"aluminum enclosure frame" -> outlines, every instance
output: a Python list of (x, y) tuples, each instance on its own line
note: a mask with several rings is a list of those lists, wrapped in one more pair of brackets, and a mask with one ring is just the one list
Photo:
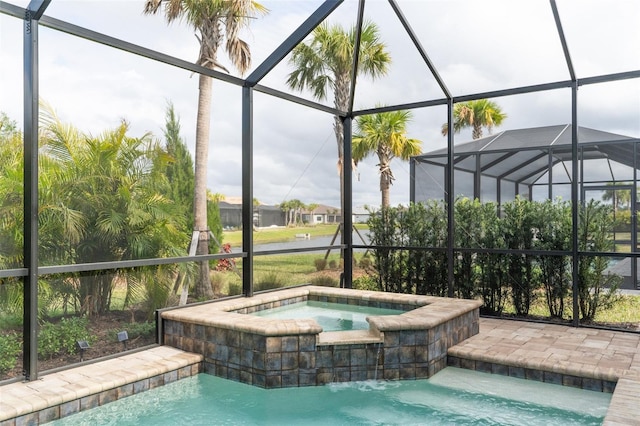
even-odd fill
[[(24, 104), (25, 194), (24, 267), (0, 271), (0, 277), (22, 277), (24, 281), (24, 375), (27, 380), (37, 380), (37, 280), (42, 274), (121, 268), (182, 262), (202, 261), (230, 257), (244, 257), (246, 266), (243, 282), (243, 294), (248, 297), (253, 294), (252, 265), (253, 257), (262, 254), (253, 252), (250, 214), (253, 191), (253, 115), (253, 90), (340, 117), (344, 125), (344, 140), (345, 160), (343, 166), (345, 203), (343, 215), (345, 229), (351, 229), (352, 195), (350, 166), (352, 120), (357, 116), (387, 111), (446, 105), (449, 130), (447, 145), (448, 165), (454, 162), (453, 108), (456, 103), (479, 99), (500, 97), (566, 88), (571, 90), (572, 125), (573, 129), (571, 150), (573, 160), (578, 159), (578, 87), (586, 85), (640, 78), (640, 70), (595, 76), (578, 80), (576, 76), (555, 0), (549, 1), (556, 25), (557, 34), (562, 46), (570, 79), (561, 81), (458, 96), (453, 96), (412, 29), (395, 0), (388, 1), (443, 93), (441, 98), (355, 111), (353, 107), (354, 94), (357, 81), (354, 67), (348, 112), (344, 111), (258, 84), (303, 39), (341, 4), (344, 0), (327, 0), (301, 25), (245, 80), (205, 68), (177, 58), (44, 15), (51, 0), (33, 0), (25, 9), (0, 0), (0, 13), (24, 20)], [(188, 256), (173, 258), (77, 265), (62, 265), (51, 267), (40, 267), (38, 260), (38, 138), (38, 29), (40, 25), (107, 46), (242, 87), (242, 149), (243, 240), (243, 253), (230, 255)], [(578, 161), (572, 161), (571, 180), (573, 231), (573, 248), (571, 254), (573, 260), (574, 306), (577, 306), (577, 272), (579, 256), (577, 234), (579, 192), (578, 183)], [(352, 259), (354, 246), (350, 233), (343, 232), (341, 246), (345, 255), (344, 283), (346, 287), (351, 287)], [(453, 294), (453, 265), (455, 224), (453, 220), (453, 210), (448, 208), (448, 220), (449, 295)], [(454, 168), (449, 166), (445, 183), (448, 205), (453, 206)], [(363, 11), (366, 0), (359, 0), (358, 23), (362, 24)], [(640, 257), (639, 253), (631, 253), (634, 258)], [(576, 316), (574, 326), (580, 325)]]

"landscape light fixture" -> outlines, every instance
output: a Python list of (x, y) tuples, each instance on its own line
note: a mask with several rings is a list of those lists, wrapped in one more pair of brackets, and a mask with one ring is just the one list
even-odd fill
[(128, 333), (126, 330), (122, 331), (117, 333), (118, 341), (122, 343), (125, 351), (127, 348), (127, 341), (129, 340)]
[(90, 347), (89, 343), (85, 340), (78, 340), (77, 343), (77, 347), (80, 352), (80, 362), (83, 362), (84, 354), (85, 351), (90, 348)]

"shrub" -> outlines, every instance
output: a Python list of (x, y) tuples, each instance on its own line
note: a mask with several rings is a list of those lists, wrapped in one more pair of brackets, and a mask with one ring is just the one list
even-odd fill
[(262, 291), (274, 289), (279, 288), (285, 286), (285, 283), (278, 273), (274, 272), (268, 272), (260, 277), (257, 281), (254, 286), (254, 291)]
[(322, 258), (320, 259), (315, 259), (314, 263), (315, 265), (316, 271), (321, 271), (327, 268), (327, 260)]
[(134, 339), (140, 337), (146, 337), (150, 336), (154, 334), (156, 330), (155, 322), (145, 321), (146, 322), (129, 323), (123, 324), (119, 329), (115, 329), (109, 330), (108, 335), (109, 340), (114, 341), (114, 342), (118, 341), (117, 337), (117, 333), (126, 330), (128, 335), (129, 339)]
[(364, 269), (368, 271), (372, 270), (373, 266), (373, 263), (371, 259), (367, 256), (366, 256), (362, 258), (359, 263), (360, 268)]
[(217, 295), (223, 293), (223, 289), (226, 281), (224, 275), (218, 272), (211, 272), (210, 275), (210, 280), (213, 292)]
[[(609, 257), (582, 255), (579, 260), (578, 278), (579, 308), (581, 319), (588, 322), (594, 319), (598, 310), (602, 308), (608, 308), (617, 301), (617, 290), (623, 279), (619, 276), (605, 273), (609, 263)], [(579, 228), (578, 237), (580, 250), (585, 251), (602, 252), (612, 250), (613, 242), (610, 232), (613, 221), (611, 213), (611, 207), (592, 200), (587, 204), (579, 208)]]
[(337, 269), (338, 265), (338, 262), (336, 260), (333, 260), (329, 261), (329, 268), (332, 269)]
[(20, 339), (17, 333), (13, 332), (5, 335), (0, 335), (0, 374), (8, 371), (14, 368), (16, 364), (16, 361), (20, 353), (21, 349)]
[(378, 281), (375, 277), (369, 275), (365, 275), (352, 280), (352, 286), (354, 289), (363, 290), (379, 291), (380, 290), (379, 286)]
[(42, 359), (51, 358), (56, 355), (64, 353), (71, 354), (75, 352), (78, 339), (79, 340), (91, 341), (89, 332), (87, 328), (88, 322), (86, 318), (78, 317), (64, 318), (57, 324), (46, 322), (41, 325), (38, 337), (38, 354)]
[(232, 282), (228, 284), (228, 290), (229, 296), (239, 295), (242, 294), (242, 283)]
[[(503, 204), (504, 217), (501, 222), (505, 240), (506, 248), (514, 251), (519, 250), (529, 250), (533, 249), (534, 239), (535, 220), (539, 204), (517, 196), (513, 201)], [(509, 280), (512, 300), (517, 315), (527, 315), (536, 289), (539, 287), (540, 277), (534, 262), (536, 256), (525, 254), (514, 253), (506, 256), (507, 262), (506, 271)]]
[[(569, 251), (571, 247), (572, 224), (571, 219), (571, 205), (567, 202), (555, 203), (548, 200), (538, 204), (537, 232), (534, 244), (536, 249), (545, 250)], [(571, 260), (569, 256), (556, 256), (544, 255), (537, 258), (545, 293), (546, 304), (551, 317), (564, 318), (565, 312), (565, 300), (569, 295), (571, 287)]]
[(395, 246), (403, 246), (402, 237), (404, 233), (401, 229), (402, 212), (402, 208), (387, 207), (380, 210), (379, 212), (371, 213), (368, 222), (371, 241), (371, 245), (378, 246), (385, 248), (377, 248), (374, 252), (375, 265), (378, 277), (379, 285), (382, 290), (390, 292), (403, 293), (404, 289), (406, 265), (406, 250), (400, 250), (388, 248)]
[[(482, 241), (483, 216), (482, 214), (483, 208), (489, 207), (493, 209), (495, 216), (495, 208), (492, 203), (482, 204), (479, 199), (460, 198), (456, 200), (454, 211), (454, 219), (457, 227), (457, 231), (454, 236), (454, 247), (468, 248), (481, 247)], [(475, 267), (476, 257), (474, 253), (464, 251), (457, 254), (454, 259), (454, 273), (455, 291), (458, 297), (469, 299), (475, 297), (478, 278), (478, 271)]]
[[(478, 280), (476, 292), (482, 297), (483, 305), (481, 309), (482, 314), (501, 315), (503, 311), (508, 298), (508, 279), (506, 273), (506, 256), (494, 253), (478, 253), (476, 257), (478, 272)], [(500, 248), (505, 246), (503, 229), (501, 220), (496, 213), (496, 206), (492, 204), (488, 206), (484, 204), (479, 212), (482, 214), (482, 233), (480, 237), (480, 246), (486, 248)]]
[(631, 225), (631, 210), (618, 210), (614, 212), (614, 231), (628, 232)]
[[(23, 323), (23, 317), (20, 313), (8, 312), (4, 312), (0, 317), (0, 329), (18, 329), (22, 327)], [(2, 285), (0, 282), (0, 288)]]
[[(564, 318), (572, 290), (571, 257), (557, 254), (571, 250), (571, 204), (554, 201), (536, 202), (517, 197), (513, 201), (502, 204), (500, 216), (495, 203), (482, 203), (463, 198), (456, 199), (454, 214), (455, 224), (454, 247), (464, 250), (455, 250), (453, 259), (454, 285), (450, 290), (448, 286), (448, 253), (444, 249), (447, 245), (447, 213), (445, 204), (434, 200), (405, 207), (387, 208), (371, 213), (368, 222), (374, 262), (375, 274), (362, 280), (354, 280), (354, 288), (366, 288), (401, 293), (412, 293), (446, 296), (451, 289), (454, 296), (469, 298), (481, 297), (483, 302), (482, 312), (494, 315), (502, 313), (508, 298), (517, 315), (528, 315), (531, 304), (543, 293), (551, 317)], [(609, 257), (597, 253), (614, 251), (612, 233), (614, 226), (611, 206), (592, 201), (579, 207), (578, 235), (580, 256), (578, 278), (579, 306), (573, 307), (575, 316), (579, 314), (583, 321), (593, 321), (598, 310), (609, 306), (617, 301), (616, 291), (621, 282), (621, 276), (608, 274)], [(366, 269), (370, 266), (365, 256), (359, 264)]]
[(324, 276), (319, 276), (312, 279), (311, 282), (312, 285), (330, 287), (338, 287), (340, 282), (336, 279), (329, 276), (323, 275)]
[[(447, 224), (446, 211), (442, 202), (432, 200), (424, 204), (411, 204), (403, 218), (406, 223), (404, 227), (406, 234), (406, 245), (413, 247), (446, 247)], [(448, 281), (448, 265), (446, 251), (410, 250), (407, 255), (407, 290), (420, 294), (443, 296), (447, 295)]]

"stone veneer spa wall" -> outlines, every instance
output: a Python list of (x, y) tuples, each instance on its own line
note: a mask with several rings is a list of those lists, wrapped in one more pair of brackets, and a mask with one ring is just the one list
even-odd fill
[[(311, 286), (304, 286), (265, 293), (249, 298), (228, 299), (161, 312), (164, 344), (204, 355), (204, 371), (210, 374), (266, 388), (322, 385), (327, 383), (376, 379), (394, 380), (428, 378), (446, 366), (447, 349), (478, 333), (480, 301)], [(270, 309), (307, 300), (403, 310), (401, 315), (369, 316), (369, 330), (323, 332), (322, 328), (312, 319), (271, 319), (246, 314), (265, 309)]]

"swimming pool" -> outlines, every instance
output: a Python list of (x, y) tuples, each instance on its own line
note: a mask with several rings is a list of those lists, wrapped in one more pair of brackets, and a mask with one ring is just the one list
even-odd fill
[(55, 426), (68, 425), (170, 425), (179, 424), (202, 425), (278, 425), (293, 424), (316, 425), (408, 425), (552, 425), (601, 425), (612, 395), (545, 383), (449, 367), (427, 380), (393, 381), (370, 381), (334, 384), (314, 387), (273, 389), (268, 390), (204, 374), (185, 379), (50, 423)]
[(404, 313), (402, 310), (334, 303), (313, 301), (306, 301), (270, 309), (254, 312), (253, 315), (269, 318), (288, 319), (299, 319), (310, 318), (316, 321), (322, 327), (323, 331), (334, 331), (365, 330), (369, 329), (369, 324), (366, 319), (368, 316), (397, 315)]

